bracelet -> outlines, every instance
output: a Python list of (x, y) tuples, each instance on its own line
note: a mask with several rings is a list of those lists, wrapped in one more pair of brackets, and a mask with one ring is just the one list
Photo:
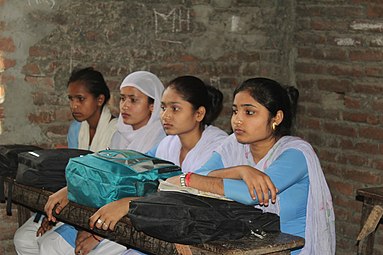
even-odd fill
[(180, 178), (180, 183), (181, 187), (186, 187), (185, 176), (187, 175), (184, 173), (182, 174), (181, 174), (179, 178)]
[(102, 240), (97, 238), (93, 233), (92, 236), (96, 241), (101, 242)]
[(192, 172), (188, 172), (185, 176), (185, 185), (187, 188), (190, 184), (190, 180), (191, 176), (193, 173)]

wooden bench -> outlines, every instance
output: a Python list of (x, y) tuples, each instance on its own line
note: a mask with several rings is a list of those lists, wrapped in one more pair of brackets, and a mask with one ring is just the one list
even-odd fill
[[(60, 214), (56, 216), (59, 220), (85, 230), (90, 231), (128, 247), (132, 247), (147, 253), (158, 254), (190, 254), (205, 255), (222, 254), (226, 255), (267, 254), (289, 254), (292, 249), (300, 248), (304, 246), (304, 239), (299, 237), (283, 233), (270, 233), (263, 239), (253, 236), (230, 242), (211, 242), (204, 244), (190, 246), (180, 245), (163, 241), (149, 236), (135, 230), (128, 217), (124, 217), (116, 224), (115, 231), (105, 231), (96, 229), (93, 231), (89, 230), (88, 221), (89, 218), (97, 209), (87, 207), (71, 202), (64, 209)], [(13, 182), (13, 197), (12, 201), (17, 204), (33, 210), (42, 212), (45, 204), (51, 192), (22, 185)]]
[[(362, 214), (360, 222), (361, 230), (362, 230), (374, 206), (379, 205), (383, 206), (383, 186), (381, 187), (377, 187), (358, 189), (357, 192), (357, 200), (363, 201)], [(357, 255), (368, 255), (373, 254), (375, 234), (376, 228), (364, 239), (359, 242)], [(380, 219), (376, 219), (381, 223), (383, 221)]]

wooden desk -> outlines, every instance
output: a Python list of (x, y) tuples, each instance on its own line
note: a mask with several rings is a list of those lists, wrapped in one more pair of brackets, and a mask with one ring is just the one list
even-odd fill
[[(290, 254), (290, 249), (301, 248), (304, 244), (304, 239), (296, 236), (282, 233), (272, 233), (267, 235), (263, 240), (256, 237), (250, 237), (230, 242), (212, 242), (205, 244), (190, 246), (191, 254), (204, 255), (222, 254), (233, 255), (260, 254)], [(144, 252), (154, 254), (182, 254), (178, 252), (175, 244), (166, 242), (149, 236), (135, 230), (128, 217), (124, 217), (116, 224), (115, 231), (111, 231), (95, 230), (94, 232), (101, 236), (119, 243), (128, 247), (133, 247)], [(30, 187), (14, 183), (13, 188), (13, 202), (36, 211), (43, 211), (44, 206), (51, 192)], [(88, 231), (90, 231), (88, 224), (88, 219), (97, 209), (85, 207), (74, 203), (69, 203), (60, 214), (56, 216), (60, 221), (70, 224)]]
[[(362, 214), (360, 223), (361, 229), (364, 225), (367, 219), (371, 212), (372, 208), (376, 205), (383, 205), (383, 186), (381, 187), (366, 188), (357, 190), (357, 199), (363, 201)], [(373, 254), (374, 241), (375, 235), (375, 230), (366, 238), (359, 243), (358, 251), (357, 255), (368, 255)]]

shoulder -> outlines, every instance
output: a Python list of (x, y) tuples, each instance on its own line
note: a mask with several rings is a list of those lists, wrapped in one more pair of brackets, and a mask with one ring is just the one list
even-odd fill
[(69, 128), (69, 129), (76, 130), (74, 129), (79, 129), (81, 126), (81, 122), (74, 120), (72, 121), (71, 122)]
[(204, 137), (205, 136), (217, 138), (218, 137), (222, 139), (227, 137), (229, 135), (226, 132), (219, 128), (215, 126), (211, 125), (208, 125), (203, 132)]

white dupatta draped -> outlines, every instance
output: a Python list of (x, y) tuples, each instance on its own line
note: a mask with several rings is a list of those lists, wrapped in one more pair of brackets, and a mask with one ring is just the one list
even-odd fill
[[(284, 136), (275, 144), (262, 160), (261, 160), (254, 166), (259, 170), (263, 171), (286, 150), (292, 148), (299, 150), (303, 153), (307, 163), (310, 182), (307, 209), (305, 235), (305, 245), (300, 253), (302, 255), (331, 255), (335, 254), (336, 239), (335, 230), (335, 218), (331, 195), (317, 156), (311, 145), (300, 138), (289, 136)], [(239, 165), (249, 165), (248, 160), (250, 151), (249, 144), (241, 144), (237, 142), (235, 135), (231, 135), (217, 151), (221, 156), (225, 167), (229, 167)], [(275, 204), (270, 203), (268, 207), (258, 207), (269, 211), (274, 212), (279, 214), (279, 198)]]
[(193, 172), (201, 167), (210, 157), (213, 151), (221, 145), (224, 139), (228, 136), (226, 132), (214, 126), (210, 125), (205, 127), (205, 129), (202, 134), (201, 138), (192, 150), (189, 151), (181, 165), (179, 159), (182, 145), (178, 136), (176, 135), (170, 135), (163, 139), (159, 145), (156, 152), (156, 157), (157, 157), (173, 162), (175, 165), (181, 166), (181, 168), (184, 173), (189, 172)]
[(133, 130), (132, 126), (124, 124), (121, 113), (117, 121), (117, 130), (113, 136), (111, 146), (114, 149), (130, 149), (145, 153), (160, 142), (166, 135), (160, 121), (160, 112), (161, 98), (164, 87), (158, 77), (151, 73), (146, 71), (138, 71), (128, 75), (123, 81), (119, 89), (129, 86), (136, 88), (149, 97), (154, 98), (154, 107), (150, 118), (147, 124), (137, 130)]
[(79, 131), (78, 142), (78, 149), (90, 150), (94, 152), (100, 151), (105, 149), (110, 146), (112, 136), (116, 130), (116, 125), (117, 119), (115, 118), (111, 119), (112, 117), (111, 113), (107, 105), (104, 105), (99, 121), (97, 125), (96, 132), (90, 145), (89, 144), (90, 139), (89, 126), (88, 122), (86, 121), (81, 122), (81, 126)]

